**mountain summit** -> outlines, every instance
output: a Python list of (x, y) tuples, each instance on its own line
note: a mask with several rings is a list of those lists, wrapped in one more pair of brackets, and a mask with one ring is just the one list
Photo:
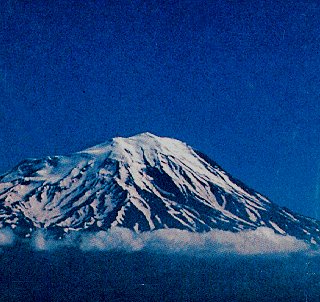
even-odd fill
[(194, 232), (201, 232), (217, 229), (235, 232), (263, 227), (268, 227), (280, 234), (294, 236), (312, 243), (320, 243), (320, 225), (318, 221), (292, 212), (285, 208), (281, 208), (231, 176), (207, 156), (176, 139), (156, 136), (150, 133), (144, 133), (128, 138), (117, 137), (107, 142), (67, 156), (51, 156), (41, 159), (28, 159), (23, 161), (10, 171), (0, 177), (0, 227), (9, 227), (26, 236), (40, 227), (62, 233), (72, 230), (105, 230), (115, 226), (128, 228), (138, 232), (167, 228), (185, 229)]

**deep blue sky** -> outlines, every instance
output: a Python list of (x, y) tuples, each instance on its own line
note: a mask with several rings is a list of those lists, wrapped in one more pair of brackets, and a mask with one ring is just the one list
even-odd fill
[(233, 175), (267, 196), (277, 203), (314, 217), (318, 216), (320, 170), (320, 1), (303, 1), (249, 1), (169, 1), (118, 1), (2, 1), (1, 9), (0, 72), (0, 172), (4, 172), (24, 158), (75, 152), (115, 136), (127, 136), (146, 131), (162, 136), (174, 137), (184, 141), (207, 154)]

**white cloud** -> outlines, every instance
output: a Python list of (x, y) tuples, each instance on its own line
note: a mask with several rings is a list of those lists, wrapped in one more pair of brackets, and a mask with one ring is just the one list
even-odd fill
[(55, 250), (59, 248), (66, 247), (79, 247), (80, 240), (81, 236), (81, 233), (75, 232), (69, 234), (63, 239), (53, 239), (50, 233), (48, 233), (44, 230), (39, 229), (32, 234), (32, 238), (30, 242), (30, 243), (35, 250)]
[(0, 246), (9, 246), (13, 245), (15, 240), (15, 236), (11, 230), (9, 229), (1, 229), (0, 232)]
[(159, 230), (137, 234), (128, 229), (120, 228), (114, 228), (108, 231), (102, 231), (94, 233), (72, 233), (68, 235), (62, 240), (45, 239), (44, 233), (38, 232), (35, 234), (33, 242), (36, 249), (45, 250), (50, 250), (59, 248), (63, 246), (73, 246), (81, 249), (84, 251), (106, 251), (115, 250), (132, 252), (141, 250), (162, 253), (179, 253), (203, 256), (211, 256), (225, 254), (256, 255), (259, 254), (285, 254), (299, 252), (306, 252), (310, 250), (310, 246), (304, 242), (290, 236), (284, 236), (276, 234), (270, 228), (259, 228), (253, 231), (245, 231), (237, 233), (216, 230), (205, 233), (189, 233), (191, 232), (175, 229), (167, 229)]
[(137, 234), (133, 232), (128, 229), (120, 228), (114, 228), (109, 231), (102, 231), (95, 233), (82, 234), (81, 239), (80, 248), (85, 251), (92, 250), (116, 250), (137, 251), (142, 249), (145, 247), (145, 243), (141, 235)]

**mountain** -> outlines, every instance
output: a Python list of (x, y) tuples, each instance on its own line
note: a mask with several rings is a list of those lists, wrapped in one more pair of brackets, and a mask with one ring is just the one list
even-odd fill
[(185, 229), (195, 233), (218, 229), (235, 232), (255, 229), (262, 226), (273, 229), (276, 233), (292, 236), (315, 244), (320, 242), (320, 225), (318, 221), (295, 213), (285, 208), (280, 207), (234, 178), (204, 154), (175, 139), (159, 137), (149, 133), (144, 133), (128, 138), (117, 137), (107, 142), (68, 156), (51, 156), (40, 159), (28, 159), (23, 161), (10, 171), (0, 177), (0, 227), (10, 227), (23, 236), (29, 236), (35, 229), (44, 228), (62, 234), (71, 230), (105, 230), (115, 226), (125, 227), (139, 232), (165, 228)]

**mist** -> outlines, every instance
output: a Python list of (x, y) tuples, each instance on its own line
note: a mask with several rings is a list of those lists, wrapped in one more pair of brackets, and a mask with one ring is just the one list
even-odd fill
[(14, 244), (15, 240), (15, 236), (11, 229), (1, 229), (0, 232), (0, 247), (5, 247), (12, 246)]
[[(285, 236), (274, 233), (271, 229), (262, 227), (255, 230), (234, 233), (225, 231), (215, 230), (204, 233), (192, 233), (184, 230), (172, 229), (163, 229), (150, 232), (136, 233), (128, 229), (116, 227), (107, 231), (91, 232), (78, 232), (74, 231), (66, 234), (62, 239), (53, 239), (49, 232), (43, 230), (39, 230), (33, 233), (31, 238), (26, 238), (22, 240), (25, 245), (37, 251), (53, 251), (64, 248), (75, 248), (85, 252), (94, 251), (123, 251), (128, 252), (145, 251), (157, 253), (172, 254), (182, 254), (202, 256), (226, 255), (230, 254), (239, 255), (284, 255), (294, 253), (303, 253), (307, 255), (316, 253), (316, 248), (311, 246), (305, 242), (290, 236)], [(10, 229), (5, 229), (0, 232), (0, 247), (9, 247), (21, 241)]]

